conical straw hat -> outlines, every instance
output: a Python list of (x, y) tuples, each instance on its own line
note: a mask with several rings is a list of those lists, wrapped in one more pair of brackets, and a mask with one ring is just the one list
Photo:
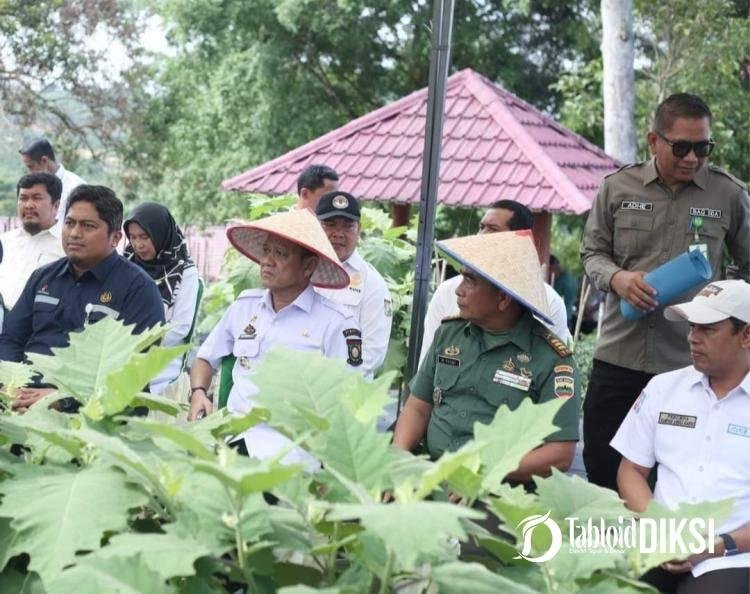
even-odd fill
[(551, 324), (551, 320), (537, 251), (532, 240), (530, 230), (483, 234), (456, 238), (436, 242), (436, 247), (452, 258), (469, 268), (493, 285), (508, 294), (546, 323)]
[(348, 287), (350, 280), (349, 276), (343, 267), (318, 220), (308, 209), (300, 209), (273, 215), (253, 222), (240, 221), (227, 229), (227, 236), (231, 244), (240, 252), (255, 262), (259, 264), (263, 246), (269, 234), (276, 236), (294, 243), (310, 251), (319, 257), (319, 262), (311, 278), (311, 283), (317, 287), (336, 289)]

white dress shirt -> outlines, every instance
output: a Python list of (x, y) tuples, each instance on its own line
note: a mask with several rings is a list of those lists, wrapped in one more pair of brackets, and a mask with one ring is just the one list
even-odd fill
[(22, 226), (3, 233), (0, 237), (2, 243), (4, 255), (0, 267), (0, 293), (7, 309), (11, 309), (21, 295), (28, 279), (34, 270), (65, 256), (57, 225), (33, 235), (29, 234)]
[[(269, 290), (253, 289), (243, 291), (230, 307), (199, 349), (197, 357), (206, 361), (217, 371), (225, 355), (234, 354), (237, 358), (232, 371), (233, 383), (227, 405), (229, 412), (243, 416), (253, 408), (253, 397), (259, 390), (252, 380), (255, 370), (268, 351), (276, 346), (284, 346), (295, 350), (319, 352), (329, 358), (348, 361), (351, 351), (347, 339), (360, 333), (358, 323), (338, 306), (315, 292), (311, 284), (289, 305), (275, 312)], [(291, 444), (290, 440), (267, 424), (258, 424), (242, 434), (250, 456), (262, 459), (274, 456)], [(318, 466), (317, 461), (301, 448), (295, 448), (282, 459), (285, 464), (302, 463), (312, 470)], [(362, 366), (352, 367), (358, 371)]]
[(67, 170), (62, 163), (58, 162), (58, 168), (55, 174), (62, 182), (62, 193), (57, 216), (57, 225), (59, 229), (62, 226), (64, 219), (68, 197), (73, 189), (78, 186), (87, 183), (84, 179), (71, 171)]
[[(437, 287), (428, 306), (424, 322), (424, 330), (419, 362), (423, 360), (438, 328), (444, 318), (459, 315), (459, 311), (455, 292), (462, 279), (460, 274), (444, 281)], [(567, 324), (567, 313), (563, 298), (545, 281), (544, 286), (551, 318), (554, 325), (544, 324), (568, 345), (572, 339)]]
[[(637, 465), (651, 469), (658, 462), (654, 500), (670, 508), (675, 508), (681, 503), (696, 503), (732, 498), (736, 501), (733, 513), (717, 530), (717, 534), (730, 532), (750, 521), (750, 372), (740, 384), (719, 400), (711, 388), (708, 377), (691, 366), (655, 376), (648, 384), (634, 404), (610, 444), (626, 458)], [(731, 556), (711, 558), (696, 565), (692, 571), (694, 577), (718, 569), (750, 567), (750, 552)]]
[(335, 290), (315, 288), (318, 293), (341, 305), (358, 321), (362, 331), (363, 357), (362, 368), (366, 377), (372, 377), (385, 360), (391, 332), (392, 316), (392, 302), (386, 283), (378, 271), (364, 260), (356, 250), (343, 264), (351, 280), (348, 288)]

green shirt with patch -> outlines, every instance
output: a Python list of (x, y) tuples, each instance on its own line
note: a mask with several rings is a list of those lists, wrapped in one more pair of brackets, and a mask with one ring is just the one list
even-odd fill
[(537, 404), (561, 397), (568, 400), (553, 420), (560, 429), (544, 441), (576, 441), (579, 437), (579, 384), (572, 354), (558, 338), (526, 312), (511, 331), (496, 333), (489, 332), (464, 319), (448, 319), (441, 324), (426, 356), (410, 386), (413, 396), (433, 405), (426, 438), (427, 449), (432, 457), (436, 458), (446, 451), (455, 451), (473, 437), (474, 422), (490, 424), (499, 406), (506, 405), (513, 411), (527, 396)]

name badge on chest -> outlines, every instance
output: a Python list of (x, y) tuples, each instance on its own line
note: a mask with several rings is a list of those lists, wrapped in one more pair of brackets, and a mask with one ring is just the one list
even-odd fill
[(512, 387), (524, 391), (529, 391), (532, 379), (523, 375), (513, 373), (500, 369), (496, 370), (493, 378), (493, 382)]

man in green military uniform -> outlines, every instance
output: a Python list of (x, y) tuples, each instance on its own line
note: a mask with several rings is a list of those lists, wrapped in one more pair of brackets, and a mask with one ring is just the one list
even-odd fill
[(560, 430), (547, 438), (545, 444), (527, 454), (516, 470), (508, 475), (509, 480), (527, 482), (535, 475), (548, 476), (553, 467), (567, 471), (572, 461), (578, 436), (579, 401), (576, 371), (571, 351), (532, 314), (544, 319), (548, 317), (541, 272), (536, 251), (527, 230), (459, 238), (437, 243), (438, 247), (463, 265), (461, 272), (463, 279), (456, 291), (460, 317), (445, 319), (436, 333), (432, 345), (410, 385), (411, 393), (399, 418), (394, 433), (394, 446), (411, 451), (426, 435), (426, 446), (433, 459), (448, 451), (456, 450), (473, 437), (474, 422), (490, 423), (501, 404), (515, 410), (526, 397), (539, 404), (558, 397), (568, 400), (554, 419)]

